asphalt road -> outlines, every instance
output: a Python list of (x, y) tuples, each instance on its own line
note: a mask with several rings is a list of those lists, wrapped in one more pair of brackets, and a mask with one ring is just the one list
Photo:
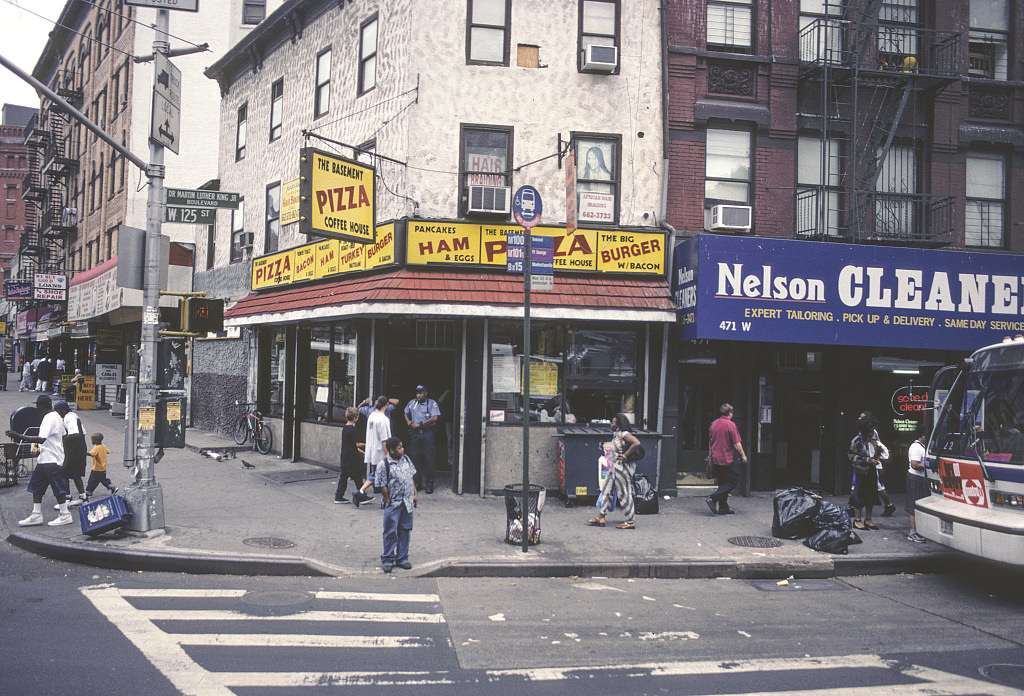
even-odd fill
[(395, 575), (364, 580), (293, 577), (236, 577), (104, 571), (40, 558), (0, 544), (3, 677), (2, 694), (61, 694), (306, 694), (358, 689), (367, 693), (464, 694), (795, 694), (1024, 694), (1024, 600), (1019, 591), (1022, 578), (993, 572), (938, 575), (893, 575), (789, 582), (733, 580), (518, 579), (417, 579)]

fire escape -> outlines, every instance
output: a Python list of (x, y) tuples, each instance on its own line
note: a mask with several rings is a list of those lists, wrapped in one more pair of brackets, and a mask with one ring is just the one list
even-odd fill
[[(29, 281), (38, 273), (65, 273), (66, 249), (73, 242), (77, 233), (78, 216), (73, 199), (72, 190), (78, 168), (78, 144), (73, 141), (72, 120), (69, 113), (58, 104), (49, 102), (27, 129), (26, 144), (30, 145), (30, 172), (24, 181), (23, 196), (32, 205), (26, 205), (26, 230), (21, 239), (20, 252), (23, 259), (21, 277)], [(83, 96), (72, 71), (58, 71), (50, 88), (74, 107), (80, 108)]]
[(825, 2), (823, 14), (806, 24), (800, 33), (800, 82), (802, 105), (817, 111), (815, 128), (821, 133), (817, 167), (818, 182), (803, 180), (796, 186), (797, 236), (801, 238), (901, 245), (938, 246), (954, 241), (954, 196), (926, 192), (922, 152), (931, 141), (930, 114), (938, 90), (959, 79), (960, 41), (959, 33), (926, 29), (920, 23), (916, 0), (856, 0), (844, 3)]

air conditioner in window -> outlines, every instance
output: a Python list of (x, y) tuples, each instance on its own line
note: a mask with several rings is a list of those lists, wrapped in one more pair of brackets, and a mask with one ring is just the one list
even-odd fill
[(712, 207), (710, 229), (714, 231), (748, 231), (751, 227), (752, 210), (751, 206), (729, 205), (717, 205)]
[(123, 92), (118, 94), (118, 106), (122, 108), (127, 105), (128, 99), (128, 92)]
[(584, 52), (583, 69), (587, 71), (604, 72), (611, 72), (616, 69), (618, 56), (617, 47), (613, 46), (599, 45), (588, 45)]
[(510, 210), (510, 187), (504, 187), (486, 186), (477, 185), (469, 187), (468, 213), (483, 213), (508, 214)]
[(253, 233), (251, 232), (241, 234), (240, 239), (240, 244), (243, 249), (251, 250), (253, 245)]

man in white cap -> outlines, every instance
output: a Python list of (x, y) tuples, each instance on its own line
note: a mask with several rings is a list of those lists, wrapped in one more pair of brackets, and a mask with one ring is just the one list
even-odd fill
[(35, 405), (43, 417), (38, 436), (30, 436), (10, 430), (6, 430), (6, 435), (16, 442), (31, 442), (39, 445), (39, 455), (28, 485), (28, 490), (33, 496), (33, 510), (30, 516), (18, 522), (20, 526), (31, 526), (43, 524), (42, 501), (47, 488), (51, 488), (58, 501), (59, 516), (48, 523), (49, 527), (71, 524), (73, 520), (67, 506), (67, 489), (62, 467), (64, 460), (63, 438), (65, 431), (63, 419), (51, 407), (52, 402), (49, 394), (39, 394)]
[(416, 397), (408, 402), (404, 411), (410, 434), (409, 456), (422, 476), (424, 488), (428, 494), (433, 493), (435, 473), (434, 459), (436, 446), (435, 427), (440, 415), (440, 410), (436, 401), (428, 397), (428, 390), (423, 384), (416, 386)]

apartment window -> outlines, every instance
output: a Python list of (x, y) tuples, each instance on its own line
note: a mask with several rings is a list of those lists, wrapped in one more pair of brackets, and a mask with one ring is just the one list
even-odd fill
[(714, 50), (748, 53), (752, 51), (752, 37), (753, 15), (752, 0), (707, 0), (707, 49)]
[(243, 0), (243, 12), (242, 23), (246, 25), (254, 25), (260, 23), (266, 16), (266, 0)]
[(83, 39), (80, 43), (79, 48), (79, 61), (82, 71), (82, 82), (84, 83), (92, 71), (91, 54), (91, 46), (92, 42), (91, 35), (91, 27), (87, 26), (82, 32)]
[[(800, 0), (800, 16), (799, 20), (801, 60), (810, 62), (819, 61), (838, 63), (842, 61), (843, 27), (841, 23), (842, 6), (834, 0)], [(807, 30), (812, 24), (814, 29)]]
[(893, 145), (889, 150), (881, 164), (876, 187), (874, 212), (875, 222), (874, 237), (879, 238), (891, 238), (900, 239), (913, 237), (916, 227), (917, 161), (915, 150), (910, 146), (901, 146)]
[(266, 211), (265, 242), (264, 253), (270, 253), (275, 252), (279, 249), (281, 188), (280, 181), (268, 186), (266, 192)]
[(577, 220), (581, 222), (591, 222), (613, 224), (617, 222), (617, 202), (619, 187), (619, 160), (620, 138), (614, 137), (574, 134), (576, 146), (575, 156), (577, 164), (576, 170)]
[(328, 113), (330, 106), (331, 57), (332, 53), (329, 48), (318, 54), (316, 64), (316, 78), (314, 100), (314, 117), (316, 118)]
[(582, 67), (582, 59), (588, 47), (593, 46), (618, 46), (619, 19), (618, 15), (619, 5), (618, 0), (581, 0), (580, 8), (579, 45)]
[(719, 203), (749, 204), (752, 179), (752, 136), (751, 131), (708, 128), (706, 138), (705, 210)]
[(839, 201), (841, 193), (841, 145), (837, 140), (818, 137), (799, 137), (798, 141), (797, 166), (797, 235), (815, 237), (839, 235)]
[(232, 210), (231, 219), (231, 247), (230, 262), (235, 263), (243, 261), (247, 251), (251, 250), (252, 241), (250, 236), (245, 232), (244, 225), (244, 199), (239, 198), (239, 203), (237, 208)]
[(471, 126), (462, 126), (461, 143), (462, 154), (460, 170), (460, 180), (462, 184), (462, 200), (468, 204), (463, 207), (463, 212), (468, 211), (470, 188), (474, 186), (493, 187), (510, 187), (510, 164), (512, 160), (512, 145), (513, 129), (509, 127)]
[(283, 78), (273, 82), (271, 90), (270, 140), (273, 141), (281, 137), (283, 128), (283, 105), (284, 83)]
[(108, 167), (109, 168), (108, 177), (108, 199), (112, 199), (116, 192), (116, 186), (117, 182), (116, 175), (116, 169), (118, 158), (117, 150), (112, 150)]
[(879, 13), (880, 25), (878, 31), (877, 61), (880, 69), (901, 70), (917, 66), (917, 38), (919, 17), (917, 0), (883, 0)]
[(969, 76), (1002, 80), (1007, 79), (1010, 14), (1009, 0), (971, 0), (970, 7), (969, 58)]
[(105, 244), (106, 250), (105, 259), (108, 260), (113, 257), (113, 241), (114, 233), (117, 227), (106, 230), (105, 235)]
[(375, 16), (362, 25), (360, 31), (360, 51), (358, 81), (358, 94), (362, 94), (374, 88), (376, 80), (377, 46), (378, 36), (378, 20)]
[[(126, 178), (126, 158), (122, 156), (119, 159), (120, 168), (119, 169), (119, 174), (118, 191), (123, 191), (125, 186)], [(127, 141), (126, 132), (122, 130), (122, 135), (121, 146), (127, 149), (126, 143)]]
[(245, 103), (238, 108), (237, 114), (235, 156), (236, 162), (244, 159), (246, 151), (247, 112), (247, 103)]
[(509, 65), (509, 52), (511, 8), (511, 0), (468, 0), (467, 45), (467, 62), (471, 64), (488, 64)]
[(215, 264), (216, 238), (216, 225), (210, 224), (207, 228), (206, 270), (213, 269)]
[(995, 155), (969, 155), (966, 161), (966, 200), (965, 245), (972, 246), (998, 248), (1004, 248), (1005, 169), (1005, 159)]
[(91, 213), (95, 211), (97, 207), (96, 189), (98, 176), (97, 173), (96, 161), (94, 159), (91, 164), (91, 172), (89, 184), (89, 212)]

